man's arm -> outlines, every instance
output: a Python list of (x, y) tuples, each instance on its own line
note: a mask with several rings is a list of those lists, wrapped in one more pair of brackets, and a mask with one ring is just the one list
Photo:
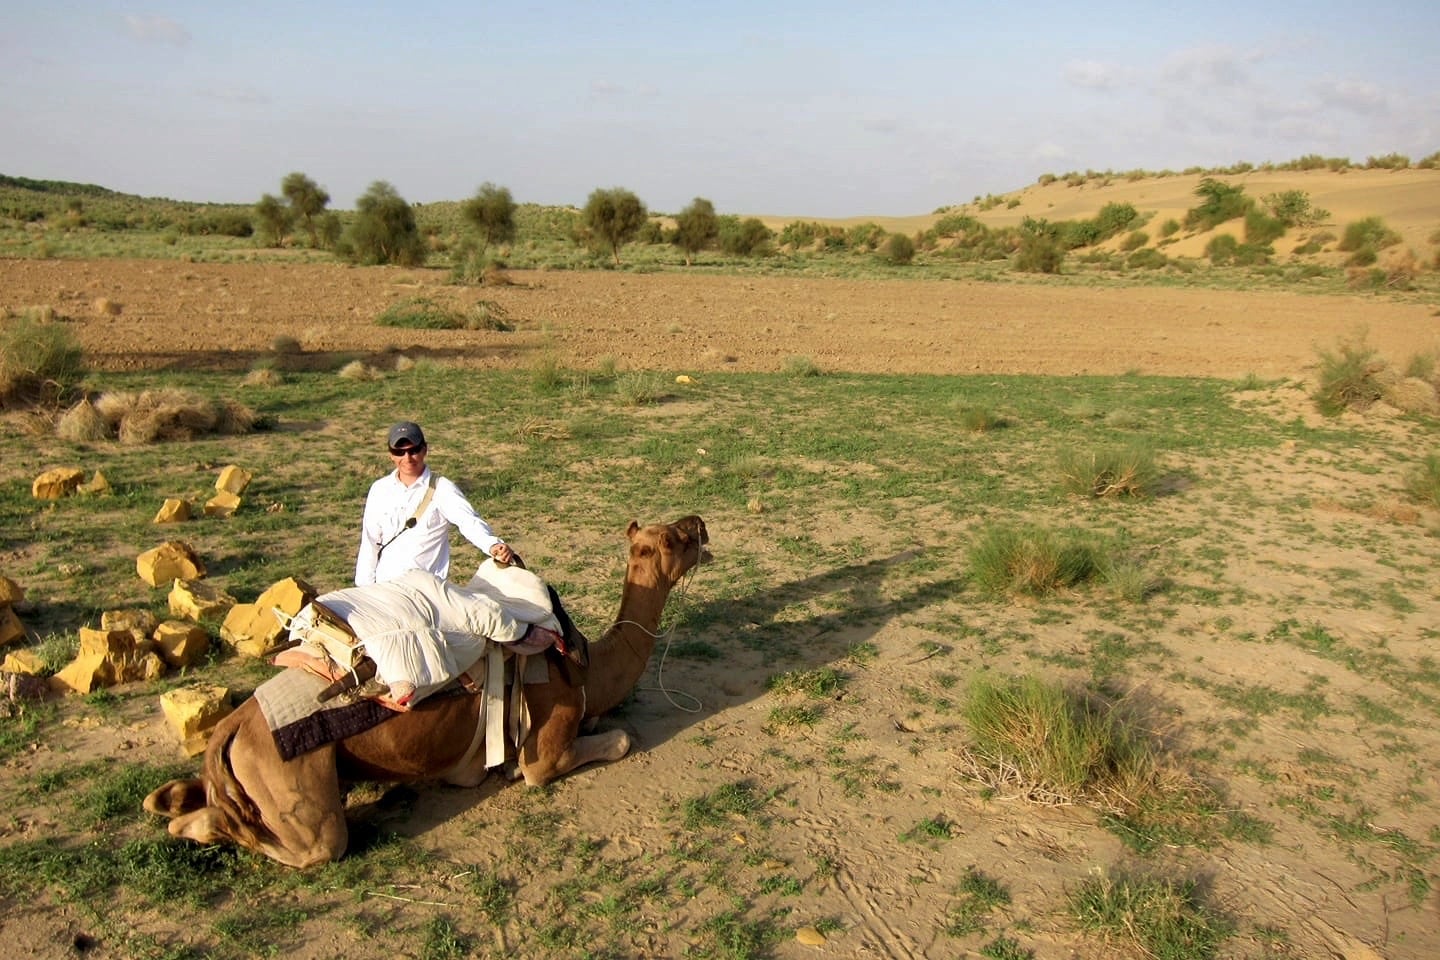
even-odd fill
[(437, 484), (434, 506), (448, 522), (454, 526), (463, 537), (489, 556), (493, 548), (504, 541), (495, 535), (487, 522), (481, 518), (455, 484), (441, 476)]

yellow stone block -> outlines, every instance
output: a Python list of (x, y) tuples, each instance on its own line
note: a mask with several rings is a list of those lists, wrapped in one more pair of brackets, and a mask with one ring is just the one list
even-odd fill
[(210, 733), (218, 722), (231, 712), (230, 691), (225, 686), (206, 686), (175, 689), (161, 696), (162, 713), (178, 737), (187, 755), (194, 756), (203, 752)]
[(191, 519), (191, 505), (187, 500), (176, 498), (167, 498), (152, 521), (157, 524), (183, 522)]

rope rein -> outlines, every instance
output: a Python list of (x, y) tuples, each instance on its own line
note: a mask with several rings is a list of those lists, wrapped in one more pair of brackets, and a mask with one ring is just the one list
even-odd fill
[[(703, 708), (703, 702), (698, 698), (681, 690), (672, 690), (666, 687), (663, 680), (663, 669), (670, 647), (675, 624), (662, 633), (656, 634), (635, 620), (618, 620), (613, 623), (611, 629), (624, 624), (630, 624), (658, 642), (663, 639), (665, 643), (657, 668), (657, 687), (636, 686), (639, 691), (657, 691), (663, 694), (672, 707), (688, 713), (699, 713)], [(681, 579), (676, 600), (683, 602), (688, 591), (690, 583), (699, 564), (697, 563)], [(676, 696), (690, 702), (691, 706), (677, 701)]]

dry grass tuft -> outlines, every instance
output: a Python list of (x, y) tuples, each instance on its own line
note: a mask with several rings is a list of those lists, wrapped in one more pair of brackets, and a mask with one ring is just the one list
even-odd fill
[(508, 286), (514, 285), (514, 281), (504, 267), (492, 262), (484, 268), (481, 278), (481, 285), (489, 287)]
[(105, 297), (100, 297), (93, 301), (92, 308), (95, 314), (102, 316), (117, 316), (121, 314), (123, 308), (120, 303)]
[(339, 370), (338, 375), (344, 379), (360, 381), (371, 381), (381, 379), (383, 375), (376, 369), (359, 360), (355, 360), (348, 363)]
[(134, 393), (117, 391), (100, 395), (94, 402), (94, 407), (106, 424), (108, 433), (127, 445), (193, 439), (204, 434), (215, 433), (230, 435), (248, 433), (254, 429), (258, 417), (247, 407), (231, 399), (211, 400), (179, 389), (168, 388)]
[(110, 438), (110, 428), (104, 418), (89, 399), (83, 399), (65, 411), (57, 422), (55, 432), (58, 437), (73, 442), (92, 442)]
[(248, 372), (242, 381), (242, 386), (252, 386), (271, 387), (280, 385), (284, 383), (284, 376), (272, 367), (258, 367)]
[(1382, 385), (1382, 397), (1386, 402), (1400, 410), (1410, 413), (1420, 413), (1430, 415), (1440, 415), (1440, 397), (1437, 396), (1435, 387), (1426, 379), (1415, 377), (1404, 377), (1395, 382)]

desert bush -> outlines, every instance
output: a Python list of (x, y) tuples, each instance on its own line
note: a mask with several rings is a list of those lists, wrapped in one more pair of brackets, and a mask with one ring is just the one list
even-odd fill
[(1386, 226), (1380, 217), (1372, 216), (1351, 223), (1345, 228), (1338, 247), (1339, 251), (1346, 252), (1368, 250), (1374, 252), (1402, 242), (1400, 235)]
[(1440, 507), (1440, 453), (1429, 453), (1421, 463), (1406, 476), (1405, 488), (1411, 497), (1417, 501), (1431, 506)]
[(1061, 451), (1057, 461), (1062, 488), (1070, 493), (1090, 497), (1142, 497), (1152, 494), (1159, 474), (1154, 450), (1146, 443), (1136, 442), (1123, 445), (1090, 449), (1070, 448)]
[(1134, 225), (1141, 218), (1135, 207), (1129, 203), (1111, 202), (1104, 205), (1096, 215), (1094, 221), (1101, 241), (1115, 236)]
[(1208, 230), (1220, 224), (1245, 215), (1253, 205), (1253, 201), (1244, 195), (1243, 187), (1231, 185), (1207, 176), (1201, 180), (1194, 193), (1202, 202), (1186, 213), (1184, 225), (1187, 229)]
[(774, 233), (757, 218), (751, 217), (743, 219), (731, 215), (719, 217), (718, 234), (718, 241), (722, 251), (733, 256), (762, 256), (770, 253), (770, 245), (774, 238)]
[(1408, 156), (1396, 152), (1384, 155), (1367, 157), (1365, 164), (1365, 169), (1380, 169), (1401, 170), (1408, 169), (1410, 165), (1410, 160)]
[(1026, 217), (1023, 222), (1019, 233), (1019, 245), (1013, 265), (1016, 270), (1022, 272), (1035, 272), (1051, 274), (1059, 273), (1065, 259), (1066, 251), (1060, 236), (1063, 226), (1049, 223), (1045, 220)]
[(888, 236), (884, 228), (872, 222), (867, 222), (851, 227), (846, 233), (846, 245), (855, 250), (874, 251), (878, 249)]
[(338, 248), (341, 255), (352, 262), (369, 265), (388, 264), (403, 266), (417, 266), (424, 263), (428, 250), (417, 228), (413, 210), (391, 185), (383, 181), (375, 181), (358, 200), (354, 217)]
[(8, 314), (0, 324), (0, 408), (20, 404), (61, 401), (76, 385), (85, 372), (83, 352), (71, 331), (61, 323), (41, 320), (32, 311), (18, 315)]
[(1365, 344), (1363, 334), (1353, 340), (1341, 343), (1335, 351), (1319, 350), (1319, 364), (1318, 383), (1314, 396), (1318, 409), (1327, 416), (1334, 416), (1348, 409), (1363, 410), (1381, 398), (1383, 391), (1378, 375), (1387, 367), (1374, 350)]
[(1165, 221), (1160, 227), (1159, 234), (1162, 239), (1171, 237), (1180, 231), (1181, 225), (1178, 220), (1172, 218)]
[(1065, 258), (1065, 252), (1058, 240), (1042, 235), (1028, 234), (1023, 236), (1019, 250), (1015, 258), (1014, 267), (1017, 271), (1056, 274), (1060, 272)]
[(1272, 250), (1267, 246), (1246, 243), (1242, 244), (1238, 239), (1229, 234), (1216, 234), (1206, 245), (1204, 255), (1216, 265), (1232, 265), (1241, 266), (1265, 264)]
[(971, 579), (983, 592), (999, 595), (1043, 596), (1064, 588), (1075, 586), (1096, 576), (1100, 568), (1099, 554), (1094, 544), (1077, 536), (1061, 537), (1042, 528), (997, 526), (989, 529), (975, 542), (968, 559)]
[(885, 241), (883, 255), (888, 262), (898, 265), (904, 265), (912, 262), (915, 254), (915, 244), (909, 236), (895, 232)]
[(1143, 231), (1136, 230), (1128, 234), (1122, 243), (1120, 249), (1124, 252), (1129, 253), (1146, 246), (1149, 241), (1149, 235)]
[(1324, 222), (1330, 218), (1329, 211), (1313, 207), (1306, 191), (1290, 190), (1270, 194), (1262, 197), (1261, 203), (1269, 215), (1279, 220), (1288, 227), (1311, 227)]
[(1126, 262), (1127, 267), (1134, 269), (1160, 269), (1170, 265), (1172, 261), (1160, 250), (1152, 248), (1142, 248), (1136, 250), (1127, 257)]
[(1245, 240), (1248, 245), (1268, 245), (1285, 234), (1286, 224), (1281, 218), (1271, 216), (1257, 208), (1253, 208), (1245, 214)]
[(821, 224), (811, 221), (794, 221), (787, 223), (781, 230), (777, 242), (782, 246), (787, 246), (797, 249), (801, 249), (811, 246), (827, 231)]
[[(1348, 264), (1345, 276), (1346, 288), (1353, 290), (1377, 290), (1383, 287), (1385, 280), (1385, 271), (1376, 267), (1369, 267), (1359, 264)], [(1374, 263), (1374, 255), (1372, 251), (1363, 251), (1369, 254), (1368, 259), (1363, 256), (1359, 258), (1366, 263)]]

